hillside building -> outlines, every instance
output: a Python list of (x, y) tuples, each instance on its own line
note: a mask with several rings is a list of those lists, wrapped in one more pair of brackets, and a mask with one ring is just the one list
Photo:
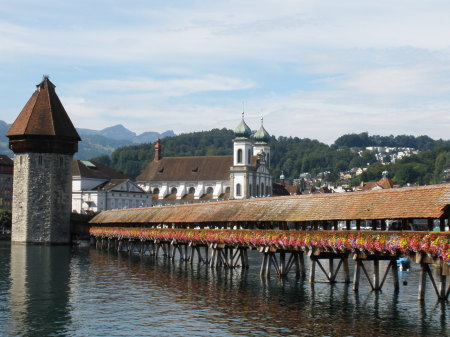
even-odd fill
[(13, 181), (13, 160), (8, 157), (9, 156), (4, 155), (0, 155), (0, 209), (7, 210), (11, 210), (12, 208)]
[(270, 138), (262, 123), (260, 129), (253, 134), (242, 116), (242, 120), (235, 130), (235, 138), (233, 142), (233, 156), (171, 157), (166, 158), (162, 156), (162, 148), (159, 138), (156, 143), (154, 159), (136, 179), (138, 185), (144, 190), (153, 194), (154, 201), (159, 204), (165, 204), (189, 202), (198, 202), (215, 200), (244, 199), (254, 197), (263, 197), (272, 195), (272, 180), (270, 172), (270, 147), (268, 143)]
[(125, 175), (97, 162), (74, 160), (72, 163), (72, 211), (78, 213), (82, 214), (99, 212), (105, 210), (146, 207), (152, 206), (152, 202), (151, 195), (145, 192)]

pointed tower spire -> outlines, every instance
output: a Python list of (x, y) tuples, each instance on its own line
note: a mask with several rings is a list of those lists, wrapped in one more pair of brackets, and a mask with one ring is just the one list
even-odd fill
[(16, 153), (25, 152), (64, 153), (72, 154), (76, 152), (78, 148), (77, 143), (81, 140), (67, 113), (64, 108), (55, 91), (55, 85), (50, 81), (48, 76), (44, 76), (42, 81), (36, 86), (36, 90), (32, 95), (6, 134), (9, 139), (10, 149)]

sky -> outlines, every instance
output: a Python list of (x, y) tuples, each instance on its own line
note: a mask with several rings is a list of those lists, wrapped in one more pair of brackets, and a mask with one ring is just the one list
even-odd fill
[(75, 1), (47, 0), (0, 0), (0, 119), (10, 123), (14, 121), (44, 75), (49, 75), (65, 108), (76, 127), (98, 129), (120, 124), (135, 132), (174, 130), (176, 134), (224, 127), (234, 129), (239, 123), (244, 109), (246, 123), (253, 129), (258, 129), (263, 115), (265, 129), (272, 135), (315, 139), (330, 144), (341, 135), (349, 133), (428, 135), (433, 138), (450, 139), (450, 1), (446, 0), (369, 0), (220, 0), (210, 1), (176, 0), (154, 1), (79, 0)]

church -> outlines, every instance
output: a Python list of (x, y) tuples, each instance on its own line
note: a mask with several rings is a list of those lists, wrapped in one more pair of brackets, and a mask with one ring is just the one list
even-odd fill
[(260, 127), (254, 134), (244, 120), (244, 113), (242, 113), (242, 120), (236, 128), (233, 143), (233, 155), (227, 156), (170, 157), (163, 157), (161, 144), (159, 138), (156, 143), (154, 158), (136, 179), (137, 184), (145, 191), (153, 194), (154, 205), (227, 200), (272, 196), (272, 179), (270, 169), (270, 135), (264, 128), (262, 118)]

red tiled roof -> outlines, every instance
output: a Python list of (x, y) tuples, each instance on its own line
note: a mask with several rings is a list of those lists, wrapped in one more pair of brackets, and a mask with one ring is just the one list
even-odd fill
[(230, 168), (233, 164), (233, 156), (200, 156), (198, 157), (171, 157), (163, 158), (158, 161), (154, 161), (150, 162), (141, 174), (135, 179), (138, 181), (200, 181), (223, 180), (230, 180)]
[(56, 136), (69, 139), (77, 140), (81, 140), (78, 134), (66, 112), (55, 91), (55, 87), (46, 76), (43, 81), (38, 85), (36, 90), (26, 104), (6, 134), (7, 137), (22, 136)]
[(381, 190), (352, 193), (319, 194), (253, 199), (228, 201), (224, 202), (156, 207), (134, 210), (105, 211), (96, 216), (91, 222), (96, 223), (171, 223), (233, 222), (246, 221), (313, 221), (336, 220), (392, 219), (413, 218), (439, 218), (450, 213), (450, 184)]

